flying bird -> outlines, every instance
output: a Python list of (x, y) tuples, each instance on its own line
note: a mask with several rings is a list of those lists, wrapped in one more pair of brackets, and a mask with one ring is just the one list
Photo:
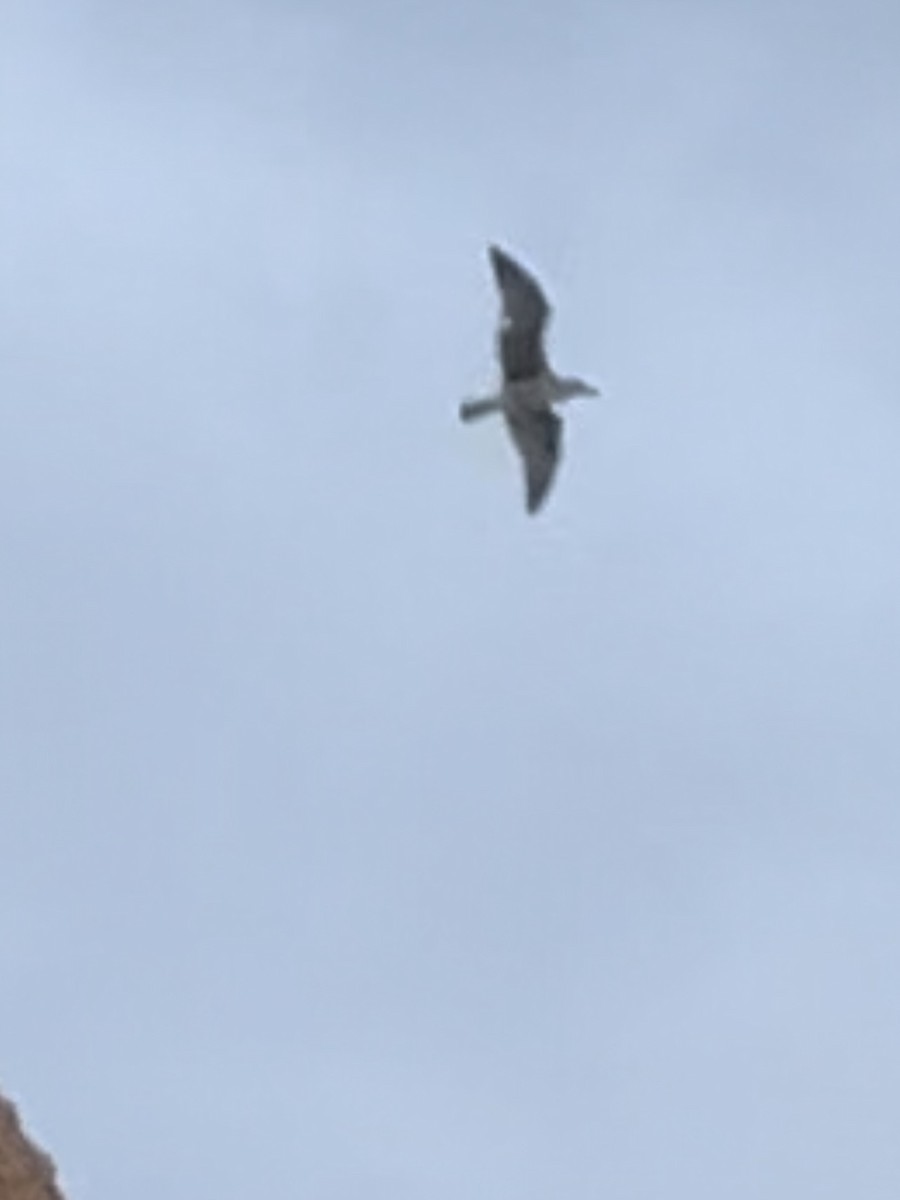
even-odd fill
[(599, 396), (599, 390), (577, 378), (558, 376), (549, 365), (544, 346), (544, 338), (552, 310), (540, 286), (531, 274), (502, 249), (491, 244), (488, 253), (501, 300), (501, 315), (497, 338), (497, 351), (502, 377), (500, 390), (496, 394), (463, 402), (459, 410), (462, 421), (470, 421), (495, 413), (502, 413), (511, 437), (522, 459), (524, 469), (526, 508), (530, 514), (536, 513), (547, 497), (561, 457), (563, 421), (553, 410), (553, 406), (575, 397)]

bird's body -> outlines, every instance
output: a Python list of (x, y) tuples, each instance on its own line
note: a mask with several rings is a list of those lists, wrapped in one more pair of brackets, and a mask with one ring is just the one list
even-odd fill
[(576, 396), (598, 396), (598, 390), (580, 380), (557, 376), (548, 363), (544, 347), (544, 335), (552, 310), (539, 285), (529, 272), (498, 247), (490, 246), (489, 255), (502, 303), (501, 319), (497, 337), (497, 351), (503, 378), (498, 394), (462, 403), (459, 416), (466, 422), (493, 413), (502, 413), (512, 439), (522, 458), (525, 474), (527, 511), (535, 514), (548, 494), (561, 456), (562, 422), (552, 407)]

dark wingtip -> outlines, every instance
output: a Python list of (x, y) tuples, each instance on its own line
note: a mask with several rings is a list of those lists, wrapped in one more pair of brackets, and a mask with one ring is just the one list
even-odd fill
[(535, 516), (544, 506), (549, 492), (549, 488), (536, 491), (529, 491), (526, 497), (526, 511), (531, 516)]
[(496, 279), (500, 284), (514, 272), (523, 270), (516, 265), (511, 255), (496, 244), (492, 243), (488, 248), (489, 259)]

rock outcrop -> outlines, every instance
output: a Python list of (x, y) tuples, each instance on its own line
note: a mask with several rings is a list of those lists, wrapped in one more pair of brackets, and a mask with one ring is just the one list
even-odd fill
[(56, 1172), (52, 1160), (32, 1143), (23, 1131), (16, 1109), (11, 1103), (0, 1096), (0, 1200), (65, 1200), (56, 1183)]

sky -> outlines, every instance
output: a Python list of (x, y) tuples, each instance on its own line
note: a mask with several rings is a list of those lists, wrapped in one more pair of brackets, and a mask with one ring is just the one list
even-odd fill
[[(0, 628), (0, 1085), (56, 1160), (70, 1200), (291, 1196), (312, 1200), (722, 1200), (894, 1200), (900, 1188), (900, 422), (897, 6), (872, 0), (601, 0), (540, 5), (266, 0), (7, 0), (0, 11)], [(552, 361), (604, 390), (567, 410), (565, 460), (545, 510), (527, 517), (518, 463), (499, 422), (460, 425), (459, 399), (492, 386), (496, 300), (484, 250), (497, 241), (536, 270), (553, 302)]]

